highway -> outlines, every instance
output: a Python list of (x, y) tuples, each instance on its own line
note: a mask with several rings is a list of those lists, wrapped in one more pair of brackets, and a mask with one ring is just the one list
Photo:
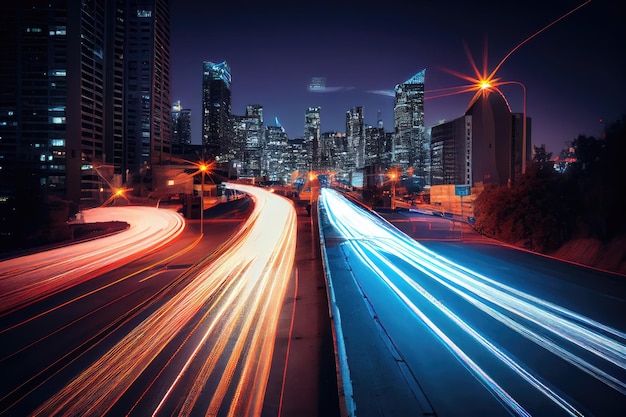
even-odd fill
[(466, 416), (530, 415), (547, 416), (622, 416), (626, 406), (626, 278), (537, 255), (505, 246), (471, 240), (463, 241), (461, 233), (448, 220), (395, 219), (406, 231), (425, 234), (424, 229), (449, 234), (449, 241), (427, 240), (420, 242), (400, 232), (381, 217), (360, 208), (335, 191), (323, 189), (320, 198), (320, 224), (333, 320), (337, 335), (338, 357), (346, 409), (355, 416), (403, 416), (407, 415)]
[(206, 220), (205, 236), (199, 237), (180, 216), (172, 211), (142, 207), (128, 207), (133, 213), (111, 212), (122, 208), (108, 208), (85, 214), (87, 221), (94, 221), (92, 215), (103, 215), (96, 221), (125, 219), (132, 225), (130, 229), (112, 236), (0, 263), (0, 280), (2, 299), (0, 315), (0, 374), (0, 415), (138, 415), (259, 415), (263, 404), (276, 334), (277, 319), (292, 271), (296, 237), (296, 214), (291, 202), (259, 188), (229, 183), (229, 187), (247, 193), (254, 206), (247, 217), (234, 221)]
[(174, 240), (181, 234), (184, 227), (184, 219), (175, 212), (145, 207), (112, 207), (92, 209), (84, 211), (84, 218), (87, 223), (114, 221), (129, 222), (130, 228), (122, 233), (89, 241), (76, 245), (54, 249), (0, 262), (0, 313), (4, 314), (27, 303), (32, 303), (86, 281), (95, 275), (114, 268), (165, 246)]

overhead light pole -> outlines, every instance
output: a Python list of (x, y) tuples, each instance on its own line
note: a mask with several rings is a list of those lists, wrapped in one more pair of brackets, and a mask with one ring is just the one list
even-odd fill
[(396, 171), (394, 170), (395, 171), (391, 172), (390, 177), (392, 182), (391, 205), (391, 209), (395, 211), (396, 205), (395, 201), (396, 193), (396, 179), (398, 175)]
[(204, 205), (204, 175), (205, 173), (208, 169), (208, 165), (204, 163), (199, 164), (199, 169), (201, 173), (201, 181), (200, 204), (200, 234), (203, 235)]

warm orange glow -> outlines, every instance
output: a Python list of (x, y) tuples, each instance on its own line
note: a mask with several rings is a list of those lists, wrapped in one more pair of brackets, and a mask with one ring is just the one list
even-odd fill
[(207, 164), (203, 163), (202, 162), (199, 166), (200, 171), (203, 172), (207, 171), (209, 167), (208, 166)]
[(491, 92), (496, 92), (504, 96), (502, 92), (498, 87), (504, 84), (509, 84), (512, 82), (499, 82), (501, 78), (495, 78), (496, 74), (505, 61), (517, 50), (523, 45), (561, 20), (588, 4), (592, 0), (588, 0), (571, 10), (534, 33), (512, 48), (496, 66), (492, 71), (488, 71), (487, 56), (487, 47), (485, 46), (483, 57), (483, 68), (481, 72), (475, 62), (466, 44), (465, 49), (474, 73), (475, 77), (470, 76), (444, 68), (442, 69), (449, 73), (469, 82), (470, 84), (427, 91), (427, 93), (438, 93), (424, 99), (438, 98), (470, 92), (475, 92), (474, 96), (470, 102), (472, 102), (481, 94), (488, 94)]
[[(135, 324), (129, 332), (93, 363), (76, 375), (75, 379), (59, 391), (51, 395), (33, 414), (104, 415), (129, 391), (136, 390), (135, 384), (150, 366), (163, 366), (128, 414), (155, 415), (162, 413), (184, 415), (260, 415), (270, 371), (281, 309), (294, 264), (297, 224), (296, 212), (291, 201), (261, 188), (228, 183), (228, 188), (247, 193), (254, 202), (253, 211), (243, 225), (219, 250), (219, 257), (192, 270), (185, 286), (168, 296), (167, 300), (142, 321)], [(173, 358), (165, 363), (160, 358), (172, 343), (177, 344)], [(155, 214), (164, 212), (171, 218), (181, 218), (177, 213), (154, 209)], [(158, 385), (158, 395), (151, 389)], [(182, 338), (181, 331), (189, 332)]]
[(85, 223), (107, 222), (114, 220), (127, 222), (130, 226), (127, 230), (113, 235), (69, 246), (0, 262), (0, 274), (3, 278), (0, 282), (0, 316), (19, 306), (30, 304), (72, 287), (82, 284), (92, 278), (95, 274), (104, 272), (143, 256), (172, 242), (181, 234), (185, 226), (184, 218), (174, 211), (157, 209), (151, 207), (127, 206), (96, 208), (82, 211)]

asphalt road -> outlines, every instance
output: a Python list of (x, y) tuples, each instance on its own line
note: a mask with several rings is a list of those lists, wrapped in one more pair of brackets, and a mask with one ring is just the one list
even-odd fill
[[(191, 358), (212, 358), (217, 345), (228, 354), (218, 355), (213, 366), (231, 374), (230, 380), (241, 380), (240, 372), (261, 372), (241, 365), (251, 362), (244, 356), (233, 356), (240, 344), (230, 345), (228, 340), (241, 340), (251, 354), (253, 363), (263, 356), (253, 346), (259, 346), (262, 352), (273, 344), (272, 324), (276, 320), (256, 301), (285, 295), (283, 287), (246, 285), (246, 280), (212, 281), (215, 277), (229, 277), (232, 271), (254, 267), (256, 259), (244, 258), (242, 266), (235, 262), (227, 264), (222, 256), (248, 241), (260, 242), (254, 235), (255, 225), (250, 224), (238, 241), (232, 240), (253, 212), (247, 199), (220, 208), (221, 212), (206, 213), (204, 238), (199, 239), (199, 221), (189, 221), (184, 231), (162, 246), (147, 247), (128, 262), (116, 259), (113, 266), (91, 271), (88, 276), (79, 273), (71, 274), (76, 258), (66, 268), (72, 280), (62, 287), (41, 286), (39, 282), (63, 280), (63, 273), (56, 271), (48, 276), (45, 267), (32, 268), (25, 262), (8, 265), (1, 282), (9, 289), (12, 282), (28, 276), (18, 268), (29, 268), (37, 284), (30, 284), (43, 295), (30, 299), (20, 295), (10, 307), (4, 304), (0, 316), (0, 415), (47, 415), (59, 413), (76, 413), (81, 415), (124, 414), (144, 415), (157, 407), (169, 414), (178, 409), (193, 409), (193, 404), (219, 408), (224, 401), (227, 408), (237, 394), (232, 387), (221, 388), (223, 373), (198, 378), (197, 369), (189, 372)], [(198, 379), (214, 390), (188, 394)], [(238, 321), (238, 317), (250, 317), (259, 330), (248, 331), (249, 323)], [(207, 335), (206, 327), (214, 328), (221, 324), (232, 327)], [(268, 242), (269, 250), (276, 244), (285, 254), (290, 253), (275, 242)], [(63, 250), (79, 254), (77, 246), (69, 246)], [(225, 262), (225, 275), (215, 269)], [(265, 343), (259, 333), (269, 337), (272, 343)], [(235, 321), (230, 321), (227, 309), (231, 309)], [(240, 253), (255, 253), (243, 246)], [(161, 231), (149, 231), (148, 236), (158, 235)], [(10, 297), (12, 291), (5, 291), (2, 297)], [(285, 268), (291, 271), (290, 262), (284, 262)], [(260, 408), (262, 396), (254, 407)], [(205, 274), (208, 278), (198, 279), (199, 274)], [(243, 383), (237, 389), (249, 389)], [(129, 234), (119, 234), (119, 241)], [(211, 322), (212, 317), (219, 317), (218, 322)], [(290, 223), (281, 219), (282, 227)], [(287, 202), (285, 214), (291, 208)], [(258, 283), (267, 282), (259, 277)], [(278, 272), (280, 268), (268, 267)], [(250, 272), (246, 277), (256, 276)]]
[(357, 416), (393, 416), (416, 415), (458, 416), (536, 415), (543, 416), (576, 415), (621, 416), (626, 408), (626, 278), (535, 254), (481, 239), (447, 220), (418, 214), (383, 215), (414, 238), (409, 238), (387, 227), (379, 217), (367, 214), (333, 194), (321, 196), (321, 225), (332, 295), (333, 320), (337, 328), (343, 386), (347, 408)]

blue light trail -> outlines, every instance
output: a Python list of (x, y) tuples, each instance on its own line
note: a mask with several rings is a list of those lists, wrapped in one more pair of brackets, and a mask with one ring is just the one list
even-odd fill
[(531, 414), (505, 388), (454, 341), (454, 335), (436, 324), (436, 320), (419, 307), (414, 297), (425, 300), (447, 319), (518, 376), (568, 415), (581, 417), (585, 412), (528, 367), (513, 357), (429, 292), (425, 287), (437, 283), (514, 331), (626, 396), (626, 383), (622, 380), (626, 366), (626, 334), (582, 315), (499, 282), (497, 278), (483, 275), (437, 254), (400, 232), (384, 220), (354, 205), (337, 192), (329, 189), (322, 189), (320, 203), (327, 213), (328, 220), (358, 257), (409, 309), (477, 380), (513, 414), (522, 416)]

